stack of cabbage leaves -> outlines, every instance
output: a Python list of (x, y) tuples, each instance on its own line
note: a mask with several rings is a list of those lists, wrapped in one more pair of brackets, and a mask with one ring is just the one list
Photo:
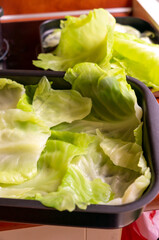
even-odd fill
[(60, 20), (61, 34), (58, 45), (53, 52), (47, 53), (42, 53), (38, 55), (38, 60), (34, 60), (33, 64), (38, 67), (46, 70), (48, 69), (56, 71), (65, 71), (69, 68), (74, 67), (77, 63), (88, 62), (97, 63), (102, 69), (120, 68), (124, 69), (127, 75), (134, 77), (143, 82), (154, 91), (159, 91), (159, 44), (155, 44), (147, 41), (141, 37), (142, 35), (135, 29), (130, 26), (126, 26), (117, 24), (115, 19), (107, 10), (101, 9), (94, 9), (87, 14), (89, 15), (81, 15), (80, 17), (66, 16), (64, 20)]
[(46, 206), (55, 208), (61, 211), (64, 210), (72, 211), (77, 207), (85, 210), (89, 204), (122, 204), (134, 201), (140, 197), (148, 186), (150, 182), (151, 176), (150, 170), (143, 155), (142, 144), (142, 108), (138, 105), (135, 92), (127, 82), (124, 70), (120, 68), (115, 68), (104, 70), (97, 64), (93, 63), (80, 63), (67, 70), (65, 74), (64, 79), (70, 83), (71, 88), (66, 90), (54, 90), (54, 83), (50, 83), (46, 77), (42, 78), (37, 85), (29, 85), (25, 86), (9, 79), (0, 79), (0, 176), (0, 197), (8, 198), (29, 199), (37, 200)]

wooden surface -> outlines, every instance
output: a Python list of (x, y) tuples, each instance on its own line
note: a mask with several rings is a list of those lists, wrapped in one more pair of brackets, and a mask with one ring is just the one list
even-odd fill
[(128, 7), (132, 6), (132, 0), (86, 0), (77, 0), (79, 1), (71, 0), (26, 0), (1, 0), (0, 3), (1, 7), (4, 9), (4, 13), (5, 15), (12, 14), (10, 15), (17, 14), (37, 13), (52, 12), (62, 11), (81, 10), (97, 8), (101, 8), (99, 7), (106, 8), (124, 7)]
[(0, 221), (0, 231), (4, 231), (11, 230), (19, 229), (28, 228), (40, 226), (41, 225), (32, 224), (20, 223), (10, 222), (6, 222)]
[(157, 195), (156, 198), (145, 207), (145, 211), (148, 211), (159, 210), (159, 195)]
[(99, 229), (85, 228), (69, 227), (55, 226), (51, 226), (45, 225), (47, 226), (43, 226), (32, 228), (19, 229), (15, 231), (6, 231), (0, 232), (0, 239), (6, 240), (10, 239), (15, 240), (32, 240), (36, 239), (41, 240), (76, 240), (98, 240), (121, 240), (121, 234), (122, 230), (120, 229)]

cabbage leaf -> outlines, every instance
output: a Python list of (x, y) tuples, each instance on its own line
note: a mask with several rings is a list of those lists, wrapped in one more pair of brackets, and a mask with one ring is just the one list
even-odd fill
[(65, 210), (72, 211), (77, 207), (85, 210), (89, 204), (110, 204), (110, 205), (127, 203), (138, 199), (143, 193), (150, 183), (151, 175), (150, 170), (144, 157), (142, 146), (142, 109), (138, 104), (135, 92), (127, 82), (124, 70), (120, 69), (110, 69), (104, 70), (94, 63), (81, 63), (68, 69), (64, 77), (72, 86), (72, 90), (55, 90), (51, 88), (51, 84), (45, 77), (35, 86), (29, 86), (19, 100), (16, 109), (9, 109), (0, 111), (0, 125), (1, 129), (0, 148), (1, 159), (0, 166), (0, 197), (12, 198), (33, 199), (39, 201), (46, 206), (55, 208), (61, 211)]
[[(97, 128), (113, 137), (134, 139), (134, 132), (133, 132), (140, 123), (141, 122), (142, 110), (137, 103), (137, 99), (135, 94), (128, 83), (127, 84), (126, 77), (124, 71), (120, 69), (105, 71), (100, 68), (97, 64), (89, 63), (82, 63), (77, 65), (73, 68), (68, 70), (65, 75), (65, 80), (70, 82), (72, 85), (72, 89), (76, 90), (82, 94), (82, 96), (91, 98), (92, 102), (92, 110), (89, 116), (88, 116), (83, 120), (82, 124), (85, 124), (82, 127), (83, 130), (90, 131)], [(79, 122), (74, 122), (73, 124), (76, 128)], [(65, 127), (67, 125), (64, 123)]]
[(127, 75), (134, 77), (141, 81), (146, 85), (149, 87), (153, 88), (153, 92), (159, 90), (159, 46), (158, 44), (148, 43), (143, 40), (138, 38), (133, 35), (126, 33), (115, 32), (114, 35), (113, 56), (113, 60), (115, 60), (118, 64), (119, 62), (119, 66), (125, 69)]
[(90, 113), (92, 105), (90, 98), (82, 97), (79, 92), (71, 89), (72, 90), (55, 90), (51, 88), (51, 86), (49, 82), (46, 78), (42, 78), (36, 89), (33, 99), (32, 106), (35, 113), (38, 117), (44, 121), (47, 126), (52, 127), (62, 122), (66, 122), (70, 123), (75, 120), (83, 119), (85, 117)]
[(50, 135), (50, 131), (48, 127), (41, 122), (35, 115), (31, 113), (25, 112), (19, 109), (8, 109), (6, 110), (0, 111), (0, 182), (3, 183), (14, 184), (18, 184), (27, 180), (35, 176), (37, 172), (37, 163), (47, 140)]
[(51, 53), (40, 53), (38, 56), (38, 60), (34, 60), (33, 63), (36, 67), (42, 68), (46, 70), (49, 69), (57, 71), (66, 71), (70, 67), (72, 67), (76, 64), (82, 62), (94, 62), (104, 67), (107, 66), (112, 55), (113, 35), (115, 24), (115, 20), (113, 16), (107, 11), (103, 9), (94, 9), (96, 10), (90, 11), (88, 15), (82, 15), (79, 17), (67, 16), (65, 20), (61, 20), (61, 34), (60, 41), (56, 49)]
[[(88, 173), (94, 174), (88, 168), (90, 167), (86, 161), (87, 166), (84, 171), (81, 171), (81, 165), (76, 163), (79, 162), (78, 158), (81, 159), (88, 151), (88, 146), (95, 140), (94, 137), (87, 134), (81, 134), (76, 133), (76, 139), (72, 133), (72, 138), (71, 143), (65, 141), (66, 132), (62, 134), (57, 132), (56, 133), (56, 139), (59, 133), (60, 140), (54, 140), (55, 130), (47, 142), (47, 143), (38, 163), (38, 172), (36, 176), (28, 181), (18, 185), (14, 186), (7, 186), (0, 189), (0, 196), (5, 197), (20, 198), (35, 199), (41, 201), (44, 205), (55, 208), (59, 210), (67, 210), (71, 211), (75, 209), (76, 205), (84, 210), (90, 203), (97, 203), (106, 202), (110, 199), (112, 199), (112, 192), (110, 186), (102, 181), (100, 178), (96, 178), (96, 174), (92, 180)], [(95, 172), (95, 165), (91, 167)], [(72, 144), (76, 142), (76, 145)], [(83, 161), (80, 163), (83, 164)]]
[(25, 90), (24, 86), (16, 82), (13, 82), (12, 80), (4, 78), (0, 78), (0, 110), (10, 109), (13, 108), (13, 109), (16, 108), (18, 102), (22, 95), (24, 94)]

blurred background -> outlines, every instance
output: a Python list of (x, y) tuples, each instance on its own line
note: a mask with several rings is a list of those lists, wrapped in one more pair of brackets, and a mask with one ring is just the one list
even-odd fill
[(56, 0), (51, 1), (49, 0), (20, 0), (22, 1), (16, 0), (1, 0), (0, 4), (1, 6), (4, 10), (5, 15), (23, 14), (36, 13), (42, 13), (62, 11), (67, 11), (82, 10), (96, 8), (122, 8), (131, 7), (132, 5), (132, 0), (110, 0), (112, 1), (106, 0), (77, 0), (79, 1), (71, 0), (60, 0), (62, 1)]

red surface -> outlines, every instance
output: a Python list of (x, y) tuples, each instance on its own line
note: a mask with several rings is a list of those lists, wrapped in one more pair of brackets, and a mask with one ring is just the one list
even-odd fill
[(48, 0), (11, 0), (5, 1), (7, 0), (2, 0), (0, 1), (0, 5), (4, 10), (4, 14), (7, 15), (21, 14), (36, 13), (42, 13), (51, 12), (64, 11), (83, 10), (87, 9), (100, 8), (104, 8), (125, 7), (131, 7), (132, 5), (132, 0), (110, 0), (112, 1), (106, 0), (86, 0), (88, 1), (82, 0), (75, 1), (73, 0), (61, 0), (63, 1), (55, 0), (52, 1)]
[(136, 233), (132, 226), (132, 224), (128, 225), (130, 226), (125, 227), (122, 229), (122, 233), (121, 240), (149, 240), (147, 239), (140, 235), (140, 236)]

